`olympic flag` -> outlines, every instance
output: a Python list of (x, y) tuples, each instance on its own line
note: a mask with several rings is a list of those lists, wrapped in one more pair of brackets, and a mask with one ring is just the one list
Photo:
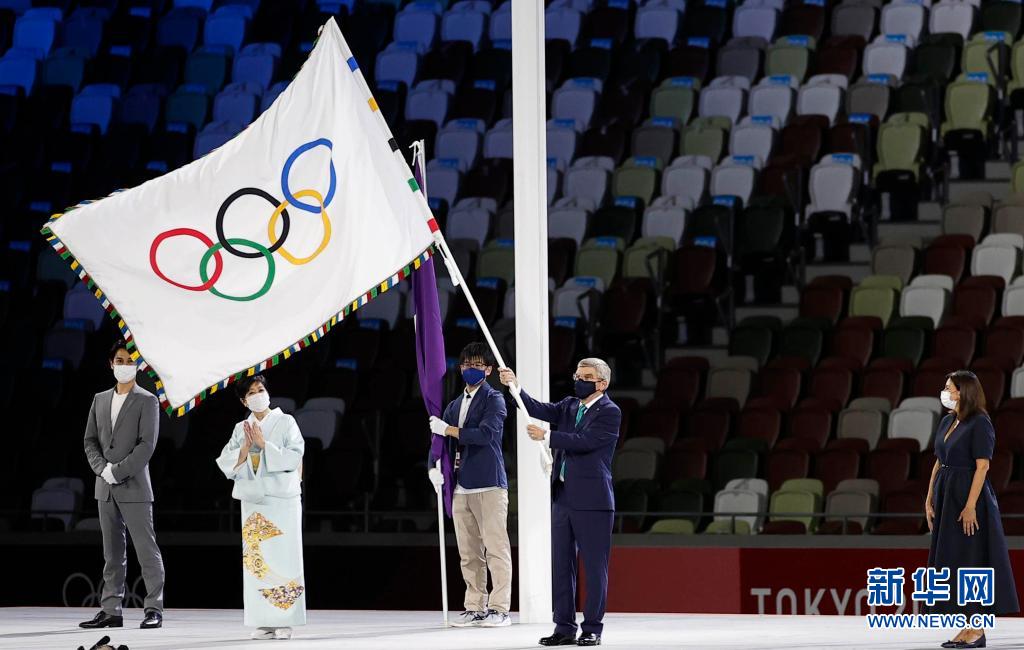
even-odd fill
[(168, 411), (182, 414), (237, 379), (281, 362), (323, 336), (338, 321), (399, 282), (428, 258), (436, 226), (407, 164), (403, 161), (334, 19), (328, 20), (306, 64), (272, 106), (234, 139), (200, 159), (138, 187), (76, 206), (48, 221), (42, 233), (91, 288), (120, 327), (140, 367), (157, 373), (159, 400)]

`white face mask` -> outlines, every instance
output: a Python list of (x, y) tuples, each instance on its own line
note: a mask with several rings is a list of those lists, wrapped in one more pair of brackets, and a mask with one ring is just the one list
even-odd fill
[(134, 365), (113, 365), (113, 373), (116, 380), (119, 384), (126, 384), (135, 380), (137, 373), (137, 367)]
[(940, 394), (940, 401), (943, 407), (951, 410), (956, 408), (957, 400), (953, 400), (951, 397), (951, 393), (947, 390), (943, 390)]
[(270, 396), (265, 390), (250, 396), (246, 399), (246, 406), (254, 413), (261, 413), (267, 410), (270, 405)]

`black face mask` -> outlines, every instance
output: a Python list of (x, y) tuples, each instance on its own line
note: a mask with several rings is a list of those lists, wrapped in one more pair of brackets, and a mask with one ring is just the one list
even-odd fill
[(575, 394), (578, 398), (583, 399), (593, 394), (596, 390), (596, 382), (592, 381), (576, 380), (574, 384), (574, 390)]

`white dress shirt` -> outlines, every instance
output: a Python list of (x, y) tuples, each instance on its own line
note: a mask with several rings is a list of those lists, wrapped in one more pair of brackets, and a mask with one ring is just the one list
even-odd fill
[[(458, 426), (460, 429), (464, 426), (471, 403), (473, 398), (480, 388), (480, 384), (475, 387), (465, 389), (463, 399), (460, 408)], [(499, 489), (497, 486), (469, 489), (463, 487), (457, 483), (454, 494), (475, 494), (489, 491)]]

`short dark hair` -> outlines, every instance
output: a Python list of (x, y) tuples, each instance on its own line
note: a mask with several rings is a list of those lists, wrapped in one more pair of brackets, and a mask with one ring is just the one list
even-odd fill
[(488, 345), (481, 342), (471, 342), (464, 347), (461, 352), (459, 358), (460, 365), (471, 359), (482, 358), (486, 366), (494, 366), (495, 362), (494, 358)]
[(269, 391), (268, 383), (265, 377), (261, 374), (255, 374), (255, 375), (243, 378), (234, 384), (236, 394), (238, 398), (244, 400), (253, 383), (260, 383), (264, 388), (264, 389)]
[(987, 414), (986, 397), (982, 385), (974, 372), (966, 370), (959, 370), (948, 374), (946, 378), (951, 381), (960, 393), (957, 412), (958, 419), (963, 421), (978, 413)]
[(115, 341), (110, 350), (108, 357), (108, 361), (113, 362), (118, 352), (123, 349), (123, 350), (128, 351), (127, 344), (123, 338), (120, 338)]

